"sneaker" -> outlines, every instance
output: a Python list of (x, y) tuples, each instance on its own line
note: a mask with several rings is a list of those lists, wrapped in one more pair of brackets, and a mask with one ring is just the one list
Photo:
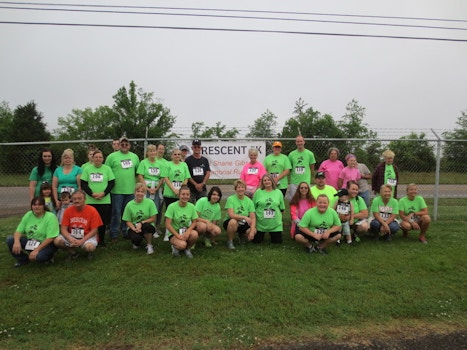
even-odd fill
[(205, 238), (204, 242), (205, 246), (206, 247), (210, 248), (212, 247), (211, 240), (209, 238)]
[(341, 245), (341, 244), (340, 240), (337, 240), (335, 244), (337, 247)]
[(191, 249), (186, 249), (185, 252), (186, 257), (191, 259), (192, 257), (193, 259), (193, 256), (190, 250)]
[(132, 248), (135, 250), (139, 249), (139, 246), (138, 246), (134, 244), (132, 244)]
[(160, 236), (157, 230), (156, 231), (153, 235), (153, 238), (159, 238)]
[(169, 241), (169, 236), (167, 232), (164, 237), (163, 241), (167, 241), (165, 242)]
[(426, 239), (426, 238), (421, 237), (417, 240), (420, 240), (418, 241), (424, 244), (427, 244), (428, 243)]
[(88, 253), (87, 255), (87, 259), (89, 260), (93, 260), (94, 256), (92, 253)]
[(172, 245), (171, 244), (172, 250), (172, 255), (175, 257), (180, 257), (180, 253), (178, 249), (177, 249)]
[(147, 254), (153, 254), (154, 252), (154, 250), (153, 245), (147, 245), (146, 250), (147, 248)]
[(353, 246), (354, 245), (352, 241), (347, 241), (347, 246)]
[(328, 252), (324, 249), (323, 249), (316, 247), (316, 251), (321, 254), (324, 255), (328, 255)]
[(234, 250), (236, 249), (232, 241), (227, 241), (227, 248), (230, 250)]
[(16, 268), (29, 264), (29, 260), (24, 260), (26, 261), (17, 261), (13, 266)]
[(311, 254), (315, 252), (316, 252), (315, 248), (313, 245), (310, 247), (306, 247), (306, 249), (307, 253)]
[(356, 243), (360, 243), (361, 241), (360, 237), (357, 235), (355, 235), (355, 241)]

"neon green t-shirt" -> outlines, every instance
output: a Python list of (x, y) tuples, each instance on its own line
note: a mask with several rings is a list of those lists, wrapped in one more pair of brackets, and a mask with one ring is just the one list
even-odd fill
[(310, 188), (311, 193), (314, 199), (317, 200), (317, 199), (320, 194), (324, 194), (328, 197), (329, 201), (329, 206), (333, 208), (335, 204), (339, 197), (335, 196), (334, 196), (337, 192), (337, 191), (334, 187), (329, 185), (325, 185), (324, 189), (320, 189), (315, 185)]
[(25, 235), (29, 239), (34, 239), (41, 242), (48, 238), (56, 238), (59, 234), (59, 225), (57, 217), (53, 213), (49, 212), (45, 212), (41, 218), (37, 218), (32, 211), (28, 211), (22, 218), (17, 228), (16, 227), (16, 232), (19, 232)]
[(268, 192), (268, 191), (259, 189), (254, 193), (253, 200), (257, 220), (256, 221), (256, 227), (258, 231), (267, 232), (282, 232), (283, 230), (282, 212), (285, 208), (283, 193), (277, 189)]
[[(147, 219), (152, 216), (155, 216), (158, 212), (154, 202), (148, 198), (144, 197), (142, 201), (138, 202), (134, 199), (129, 202), (126, 206), (123, 213), (122, 220), (127, 222), (131, 222), (135, 224), (142, 221)], [(154, 221), (152, 224), (154, 227)]]
[(199, 213), (199, 217), (207, 220), (211, 222), (215, 221), (219, 221), (221, 218), (221, 208), (219, 203), (215, 203), (213, 204), (209, 201), (207, 197), (202, 197), (196, 202), (195, 207), (198, 213)]
[(387, 204), (384, 204), (383, 200), (381, 196), (378, 196), (373, 199), (373, 201), (371, 205), (371, 212), (374, 213), (379, 213), (382, 219), (386, 221), (393, 214), (397, 216), (399, 214), (398, 201), (391, 197)]
[(396, 174), (394, 168), (392, 164), (387, 164), (385, 165), (384, 180), (384, 184), (390, 185), (392, 188), (392, 195), (394, 198), (394, 193), (396, 185), (397, 185)]
[(291, 183), (297, 185), (301, 182), (311, 183), (311, 172), (310, 165), (315, 164), (316, 162), (313, 152), (305, 148), (302, 152), (295, 150), (289, 153), (288, 157), (290, 161), (292, 169), (291, 170)]
[[(349, 200), (352, 204), (354, 209), (354, 214), (358, 214), (360, 211), (368, 209), (364, 200), (364, 199), (358, 196)], [(356, 219), (355, 218), (354, 223), (356, 223), (361, 220)]]
[(400, 199), (399, 202), (399, 211), (403, 211), (405, 215), (409, 215), (409, 214), (421, 211), (423, 209), (427, 208), (426, 202), (425, 201), (423, 197), (417, 195), (413, 200), (411, 200), (406, 196)]
[[(107, 188), (108, 182), (115, 179), (115, 177), (110, 167), (104, 164), (99, 167), (95, 167), (94, 164), (90, 164), (85, 167), (81, 176), (81, 179), (87, 182), (89, 187), (93, 193), (98, 193), (103, 192)], [(109, 193), (106, 196), (99, 200), (96, 199), (91, 196), (87, 195), (86, 198), (86, 204), (111, 204), (111, 197)]]
[[(172, 219), (172, 225), (174, 229), (178, 232), (180, 232), (180, 229), (187, 228), (191, 225), (192, 221), (198, 218), (198, 215), (195, 206), (191, 203), (187, 203), (185, 207), (180, 206), (179, 201), (178, 201), (169, 205), (165, 213), (165, 217)], [(169, 237), (173, 235), (169, 230)]]
[(136, 171), (139, 165), (139, 159), (137, 155), (131, 152), (125, 153), (120, 152), (122, 151), (117, 151), (110, 154), (106, 159), (105, 164), (109, 166), (112, 170), (114, 174), (115, 178), (115, 185), (111, 192), (111, 193), (116, 194), (131, 194), (134, 192), (136, 181)]
[[(285, 170), (291, 170), (292, 168), (289, 158), (283, 154), (275, 155), (271, 154), (265, 157), (263, 164), (268, 173), (275, 177), (279, 175)], [(286, 176), (280, 180), (277, 185), (279, 189), (287, 189), (288, 185), (288, 177)]]
[(157, 159), (157, 157), (153, 163), (147, 158), (142, 160), (139, 165), (136, 173), (142, 175), (149, 189), (153, 185), (158, 186), (160, 180), (166, 176), (166, 166), (168, 162), (164, 159)]
[[(180, 162), (177, 164), (171, 161), (167, 163), (166, 173), (168, 180), (172, 182), (173, 186), (178, 189), (180, 188), (183, 182), (187, 179), (191, 178), (187, 164), (184, 162)], [(177, 197), (169, 186), (165, 182), (164, 187), (164, 197), (175, 198)]]
[(317, 206), (306, 211), (298, 225), (300, 227), (305, 227), (309, 229), (313, 232), (322, 234), (323, 233), (330, 228), (334, 226), (341, 226), (341, 222), (337, 213), (333, 208), (329, 208), (323, 213), (319, 213)]
[[(225, 209), (227, 209), (232, 208), (235, 214), (242, 216), (246, 216), (248, 217), (251, 213), (255, 212), (253, 201), (249, 198), (245, 196), (244, 195), (243, 199), (239, 199), (237, 195), (235, 194), (228, 197), (225, 205)], [(230, 219), (230, 218), (227, 212), (224, 221)]]

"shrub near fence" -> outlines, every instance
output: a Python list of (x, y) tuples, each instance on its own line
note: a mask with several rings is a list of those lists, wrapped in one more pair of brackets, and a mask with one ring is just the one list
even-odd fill
[[(418, 184), (419, 194), (425, 197), (430, 208), (431, 215), (436, 219), (449, 220), (467, 220), (464, 209), (467, 205), (467, 178), (464, 170), (467, 163), (467, 152), (460, 152), (455, 162), (452, 156), (443, 158), (443, 149), (447, 142), (439, 139), (428, 140), (404, 139), (369, 140), (363, 139), (306, 139), (306, 147), (314, 153), (317, 161), (316, 168), (326, 159), (329, 147), (336, 147), (341, 150), (340, 159), (343, 161), (347, 153), (356, 154), (358, 161), (366, 164), (371, 171), (381, 160), (380, 155), (384, 149), (390, 148), (396, 153), (395, 164), (399, 167), (400, 175), (399, 197), (404, 196), (406, 185), (413, 182)], [(36, 162), (42, 148), (47, 147), (52, 149), (58, 162), (64, 149), (71, 148), (75, 151), (75, 160), (78, 165), (87, 162), (87, 148), (91, 144), (102, 150), (106, 155), (112, 152), (111, 140), (80, 140), (65, 142), (61, 141), (44, 143), (37, 142), (31, 143), (0, 143), (0, 216), (22, 215), (29, 208), (28, 191), (28, 177)], [(168, 156), (170, 148), (183, 144), (190, 145), (192, 140), (184, 139), (167, 139), (162, 140), (150, 139), (132, 140), (132, 151), (143, 159), (147, 144), (163, 142), (166, 146)], [(279, 139), (283, 144), (283, 153), (287, 154), (296, 147), (293, 139)], [(455, 141), (450, 140), (449, 144), (458, 143), (458, 149), (467, 149), (467, 141), (463, 140)], [(256, 139), (253, 141), (266, 141), (268, 152), (271, 152), (271, 145), (273, 140), (260, 140)], [(215, 181), (228, 185), (232, 183), (231, 179)]]

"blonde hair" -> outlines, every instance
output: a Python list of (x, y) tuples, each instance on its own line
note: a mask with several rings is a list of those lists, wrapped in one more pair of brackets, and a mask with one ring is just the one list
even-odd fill
[(146, 157), (148, 157), (149, 150), (150, 151), (157, 151), (157, 146), (153, 145), (154, 144), (150, 144), (147, 146)]
[(392, 151), (388, 149), (389, 150), (385, 150), (382, 154), (383, 158), (385, 158), (385, 159), (389, 157), (392, 158), (396, 157), (395, 156), (395, 153)]
[(248, 155), (253, 154), (258, 155), (258, 150), (255, 148), (250, 148), (248, 152)]
[(234, 190), (236, 190), (239, 185), (241, 185), (245, 187), (246, 189), (246, 184), (243, 180), (239, 179), (237, 180), (235, 180), (234, 185)]
[(382, 186), (381, 184), (380, 190), (380, 194), (382, 193), (383, 189), (387, 188), (391, 190), (392, 192), (393, 187), (387, 184), (383, 184)]
[(142, 188), (146, 191), (147, 188), (145, 183), (139, 182), (138, 181), (135, 185), (135, 193), (138, 189)]
[(265, 188), (264, 184), (263, 183), (264, 178), (269, 178), (272, 183), (272, 188), (275, 189), (278, 187), (276, 185), (274, 179), (271, 174), (264, 174), (262, 178), (260, 184), (260, 189), (264, 190)]
[(61, 164), (59, 165), (63, 166), (64, 164), (64, 157), (66, 156), (70, 156), (72, 158), (73, 162), (73, 164), (75, 164), (74, 157), (74, 151), (72, 149), (68, 148), (64, 150), (61, 156)]

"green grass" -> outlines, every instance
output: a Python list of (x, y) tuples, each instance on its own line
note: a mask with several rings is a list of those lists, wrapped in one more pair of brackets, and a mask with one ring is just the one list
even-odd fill
[[(198, 242), (192, 259), (171, 257), (169, 243), (156, 240), (156, 254), (148, 257), (143, 249), (134, 252), (129, 241), (121, 241), (98, 251), (93, 261), (83, 258), (67, 263), (65, 252), (57, 252), (55, 264), (50, 266), (31, 264), (18, 269), (12, 268), (13, 261), (5, 245), (0, 251), (0, 297), (2, 301), (2, 312), (0, 316), (0, 348), (69, 349), (96, 348), (147, 349), (158, 348), (215, 349), (222, 348), (243, 349), (278, 344), (300, 344), (318, 339), (341, 341), (353, 336), (364, 337), (383, 336), (389, 330), (400, 332), (417, 329), (423, 332), (463, 329), (467, 327), (465, 294), (467, 275), (465, 222), (437, 222), (429, 229), (429, 245), (418, 244), (415, 236), (404, 239), (399, 237), (389, 244), (365, 239), (355, 247), (331, 247), (329, 256), (308, 255), (284, 232), (284, 243), (278, 247), (269, 244), (237, 246), (237, 251), (229, 252), (225, 246), (225, 233), (219, 239), (219, 244), (210, 250)], [(19, 218), (0, 219), (1, 238), (14, 231)]]

